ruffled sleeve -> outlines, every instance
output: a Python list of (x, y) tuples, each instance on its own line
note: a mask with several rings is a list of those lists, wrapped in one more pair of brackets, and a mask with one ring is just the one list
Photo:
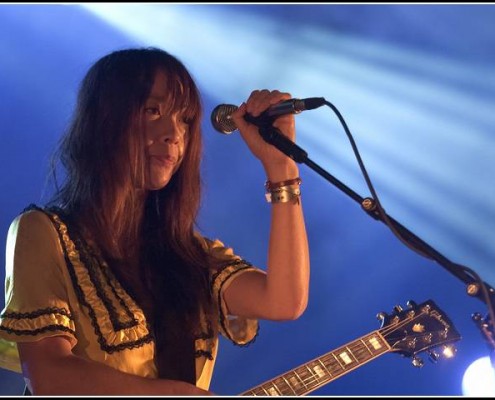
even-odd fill
[(6, 249), (5, 306), (0, 316), (0, 367), (18, 371), (18, 366), (16, 342), (30, 342), (39, 340), (46, 337), (62, 335), (69, 339), (73, 347), (76, 343), (74, 323), (69, 306), (67, 290), (64, 275), (64, 258), (57, 231), (45, 214), (36, 210), (30, 210), (20, 215), (12, 222), (8, 231)]
[(235, 255), (232, 248), (225, 246), (219, 239), (213, 240), (205, 239), (207, 245), (211, 254), (220, 262), (221, 266), (212, 272), (211, 277), (211, 286), (214, 300), (218, 308), (219, 322), (219, 330), (222, 335), (230, 340), (235, 344), (243, 346), (249, 344), (254, 341), (258, 333), (259, 327), (258, 319), (251, 319), (229, 314), (227, 305), (224, 299), (223, 295), (225, 291), (236, 278), (245, 273), (260, 271), (238, 255)]

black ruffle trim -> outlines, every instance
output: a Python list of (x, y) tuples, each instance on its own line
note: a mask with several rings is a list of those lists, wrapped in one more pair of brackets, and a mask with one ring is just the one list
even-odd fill
[(87, 301), (77, 279), (74, 267), (69, 257), (60, 229), (60, 224), (55, 217), (56, 215), (67, 226), (67, 230), (79, 253), (82, 263), (87, 270), (91, 281), (95, 287), (96, 293), (106, 308), (115, 331), (135, 326), (139, 323), (134, 317), (130, 309), (128, 308), (123, 299), (118, 296), (114, 287), (111, 283), (108, 274), (104, 273), (106, 280), (115, 296), (124, 309), (126, 317), (131, 320), (125, 321), (121, 321), (117, 312), (110, 299), (106, 295), (102, 283), (98, 277), (97, 270), (100, 266), (97, 258), (90, 248), (71, 223), (61, 209), (57, 208), (44, 209), (32, 204), (23, 211), (35, 210), (43, 212), (50, 218), (56, 229), (64, 252), (64, 256), (70, 277), (79, 302), (87, 308), (91, 323), (97, 336), (101, 349), (110, 354), (116, 351), (120, 351), (139, 347), (147, 343), (152, 342), (154, 338), (151, 333), (141, 338), (131, 342), (122, 343), (118, 345), (112, 345), (108, 344), (98, 324), (95, 312)]

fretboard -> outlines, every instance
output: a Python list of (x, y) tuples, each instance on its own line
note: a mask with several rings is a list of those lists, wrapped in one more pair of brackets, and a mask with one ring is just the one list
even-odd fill
[(379, 330), (377, 330), (324, 355), (300, 366), (241, 394), (244, 396), (301, 396), (309, 393), (353, 370), (381, 355), (388, 352), (391, 348), (381, 334)]

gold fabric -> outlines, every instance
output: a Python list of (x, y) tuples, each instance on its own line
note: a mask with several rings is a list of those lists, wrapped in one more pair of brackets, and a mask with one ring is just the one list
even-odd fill
[[(69, 230), (58, 214), (35, 208), (23, 213), (12, 222), (8, 232), (6, 254), (5, 308), (0, 315), (0, 367), (21, 373), (16, 343), (36, 341), (51, 336), (65, 336), (71, 343), (73, 353), (84, 358), (103, 363), (118, 370), (144, 377), (157, 378), (157, 372), (154, 362), (154, 345), (153, 338), (149, 331), (144, 313), (122, 287), (105, 262), (75, 234)], [(219, 270), (210, 271), (212, 293), (218, 314), (220, 333), (237, 345), (246, 345), (254, 340), (258, 332), (258, 321), (228, 315), (228, 309), (223, 298), (223, 293), (236, 277), (257, 270), (218, 240), (211, 240), (200, 236), (205, 248), (225, 260), (225, 265)], [(203, 332), (196, 340), (196, 385), (204, 389), (209, 389), (218, 347), (218, 339), (203, 318)]]

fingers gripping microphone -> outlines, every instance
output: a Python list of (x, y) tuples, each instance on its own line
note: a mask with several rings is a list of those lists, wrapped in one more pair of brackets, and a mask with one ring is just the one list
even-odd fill
[[(249, 114), (244, 115), (245, 120), (258, 126), (259, 127), (273, 124), (274, 120), (280, 116), (288, 114), (297, 114), (303, 111), (317, 108), (325, 104), (325, 99), (314, 97), (315, 98), (297, 99), (292, 99), (273, 105), (257, 117), (254, 117)], [(219, 132), (225, 134), (230, 134), (238, 129), (231, 116), (238, 108), (237, 106), (229, 104), (220, 104), (212, 111), (211, 120), (213, 127)]]

